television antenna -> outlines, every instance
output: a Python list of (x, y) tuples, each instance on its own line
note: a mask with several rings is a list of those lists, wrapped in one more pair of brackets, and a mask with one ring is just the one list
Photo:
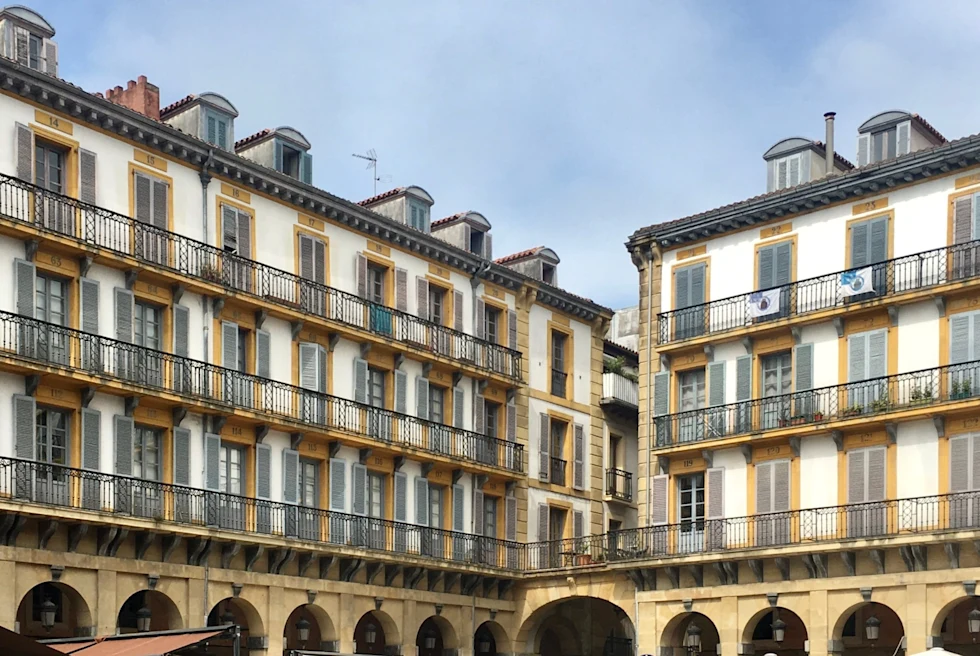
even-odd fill
[(392, 176), (388, 175), (379, 176), (377, 172), (377, 163), (378, 159), (375, 149), (371, 148), (364, 155), (355, 153), (351, 156), (367, 161), (367, 167), (365, 168), (372, 170), (372, 174), (374, 191), (374, 195), (377, 195), (377, 184), (379, 181), (390, 182)]

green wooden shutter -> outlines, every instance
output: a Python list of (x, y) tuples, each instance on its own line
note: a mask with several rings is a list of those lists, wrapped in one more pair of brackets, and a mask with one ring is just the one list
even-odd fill
[(670, 374), (667, 370), (654, 374), (654, 416), (659, 416), (669, 414), (669, 400)]
[(271, 377), (270, 369), (271, 367), (271, 334), (265, 330), (260, 329), (255, 331), (256, 341), (256, 375), (267, 379)]
[(235, 253), (239, 252), (238, 237), (239, 232), (237, 223), (238, 221), (238, 213), (235, 207), (226, 204), (222, 204), (222, 250)]
[(690, 305), (695, 306), (704, 303), (706, 299), (706, 290), (705, 283), (706, 265), (701, 264), (691, 267), (690, 282)]
[[(153, 207), (151, 217), (152, 225), (161, 230), (165, 231), (169, 229), (169, 213), (168, 209), (169, 195), (168, 191), (169, 187), (167, 183), (161, 180), (155, 179), (152, 182), (152, 203)], [(159, 254), (162, 259), (164, 254)]]
[(758, 289), (767, 289), (776, 285), (775, 280), (775, 247), (769, 246), (758, 250)]
[(222, 120), (218, 120), (217, 125), (218, 136), (217, 141), (217, 145), (223, 149), (227, 149), (227, 126), (226, 122)]
[(299, 233), (300, 276), (307, 280), (314, 280), (315, 273), (314, 254), (314, 239), (310, 236), (304, 233)]
[(708, 363), (707, 368), (709, 392), (708, 406), (720, 406), (725, 404), (725, 377), (726, 365), (725, 361)]
[(312, 184), (312, 156), (308, 153), (302, 153), (300, 161), (300, 180), (306, 184)]
[(267, 500), (271, 499), (271, 446), (267, 444), (263, 443), (256, 445), (256, 496), (260, 499)]
[(208, 143), (216, 145), (217, 143), (217, 121), (215, 117), (209, 114), (207, 117), (207, 130), (206, 139)]

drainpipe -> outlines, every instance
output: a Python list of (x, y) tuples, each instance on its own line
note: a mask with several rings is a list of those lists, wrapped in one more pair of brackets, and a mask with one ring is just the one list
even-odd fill
[(650, 496), (650, 487), (653, 475), (651, 469), (651, 455), (653, 435), (652, 430), (653, 423), (652, 418), (653, 381), (652, 376), (653, 345), (652, 336), (653, 328), (652, 323), (653, 315), (652, 310), (653, 286), (654, 282), (653, 277), (653, 245), (651, 245), (649, 251), (645, 253), (641, 252), (640, 257), (645, 260), (647, 268), (647, 282), (648, 286), (647, 305), (647, 315), (646, 319), (647, 331), (646, 335), (648, 354), (646, 365), (647, 395), (647, 425), (648, 441), (646, 450), (647, 496), (645, 526), (650, 526), (651, 517)]
[[(202, 220), (203, 236), (202, 241), (206, 244), (210, 244), (210, 236), (208, 214), (208, 188), (212, 177), (209, 171), (213, 166), (214, 158), (213, 149), (209, 149), (207, 158), (202, 165), (199, 175), (202, 187)], [(203, 362), (211, 363), (211, 352), (209, 348), (211, 319), (210, 314), (210, 305), (206, 296), (202, 296), (201, 301), (202, 305), (203, 325)]]
[(826, 149), (825, 158), (826, 171), (825, 175), (829, 176), (834, 174), (834, 124), (835, 112), (828, 112), (824, 114), (825, 122), (825, 145)]

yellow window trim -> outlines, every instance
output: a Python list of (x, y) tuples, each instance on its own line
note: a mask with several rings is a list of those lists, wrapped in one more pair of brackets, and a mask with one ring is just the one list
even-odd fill
[(366, 250), (361, 252), (367, 261), (369, 266), (373, 264), (378, 267), (382, 267), (386, 269), (384, 295), (385, 293), (384, 305), (390, 308), (394, 307), (394, 276), (395, 265), (394, 261), (380, 256)]
[(297, 277), (302, 277), (301, 270), (300, 245), (300, 235), (306, 235), (324, 244), (324, 284), (330, 287), (330, 246), (329, 237), (322, 232), (318, 232), (297, 224), (293, 226), (294, 238), (294, 259), (295, 265), (294, 272)]
[(250, 255), (247, 259), (257, 262), (259, 261), (256, 248), (257, 240), (257, 233), (256, 210), (248, 205), (216, 194), (215, 199), (215, 242), (216, 246), (219, 250), (224, 248), (223, 243), (223, 225), (222, 206), (225, 205), (236, 208), (245, 213), (249, 216), (250, 226)]
[(157, 169), (130, 162), (129, 161), (128, 168), (129, 217), (136, 221), (135, 210), (135, 178), (134, 174), (138, 172), (152, 179), (157, 179), (168, 184), (167, 202), (168, 215), (167, 219), (169, 232), (174, 232), (174, 182), (172, 177), (164, 174)]
[(755, 244), (754, 250), (753, 281), (753, 289), (760, 290), (759, 275), (760, 250), (780, 245), (787, 242), (791, 244), (791, 259), (790, 282), (797, 282), (797, 256), (798, 234), (792, 234), (790, 235), (779, 235), (778, 238), (768, 238)]
[(886, 259), (891, 260), (894, 256), (894, 210), (888, 210), (867, 215), (863, 215), (846, 221), (845, 240), (845, 256), (843, 269), (849, 268), (851, 260), (852, 228), (857, 224), (872, 221), (884, 217), (888, 218), (887, 225), (887, 250)]
[[(574, 360), (575, 356), (574, 343), (574, 334), (571, 328), (549, 320), (547, 324), (548, 329), (547, 350), (547, 392), (550, 397), (568, 400), (574, 400)], [(564, 397), (557, 397), (551, 394), (552, 388), (553, 336), (556, 331), (566, 336), (565, 361), (566, 384)]]
[[(78, 155), (80, 146), (78, 141), (68, 138), (64, 133), (53, 131), (35, 123), (30, 123), (28, 128), (32, 129), (34, 141), (40, 139), (68, 149), (65, 177), (67, 183), (65, 191), (67, 196), (77, 199), (79, 195), (79, 170)], [(34, 159), (35, 153), (31, 152), (32, 171), (35, 164)]]
[(680, 271), (703, 264), (705, 267), (705, 303), (710, 302), (710, 287), (711, 255), (694, 258), (687, 260), (683, 260), (683, 264), (676, 262), (671, 266), (671, 310), (678, 310), (677, 296), (676, 275)]

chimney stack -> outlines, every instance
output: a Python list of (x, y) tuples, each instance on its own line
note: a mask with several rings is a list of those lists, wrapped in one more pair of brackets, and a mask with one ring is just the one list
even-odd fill
[(826, 170), (825, 176), (834, 175), (835, 169), (834, 132), (834, 124), (835, 112), (828, 112), (824, 114), (825, 122), (825, 144), (826, 152), (825, 156)]
[(154, 120), (160, 120), (159, 87), (148, 82), (146, 76), (140, 75), (136, 81), (130, 80), (124, 90), (120, 85), (105, 92), (106, 99), (140, 113)]

